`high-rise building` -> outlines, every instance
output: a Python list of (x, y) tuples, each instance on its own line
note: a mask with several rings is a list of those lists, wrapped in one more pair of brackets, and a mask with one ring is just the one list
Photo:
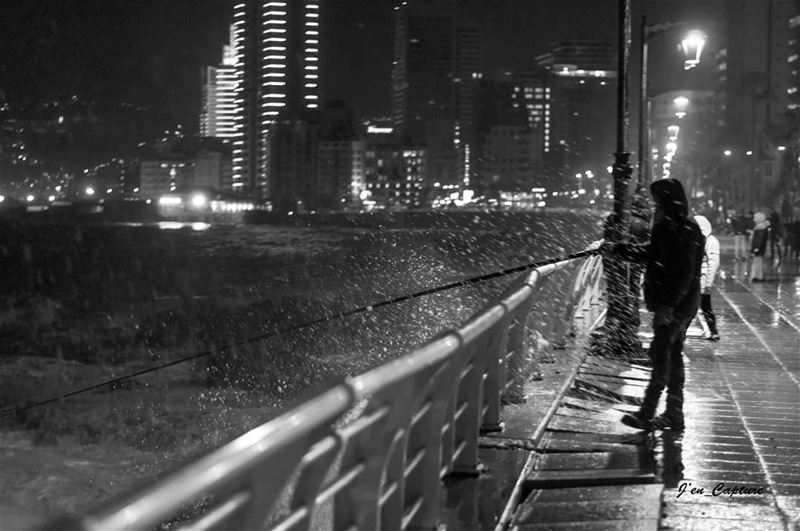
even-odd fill
[(481, 68), (482, 38), (479, 30), (472, 26), (465, 23), (456, 26), (455, 51), (455, 111), (454, 144), (457, 160), (457, 179), (461, 181), (461, 189), (470, 189), (475, 171), (478, 151), (476, 124), (476, 99), (480, 82), (482, 77)]
[(719, 183), (725, 187), (725, 197), (729, 208), (751, 208), (773, 200), (781, 179), (783, 153), (775, 143), (772, 133), (791, 120), (797, 120), (796, 114), (792, 118), (788, 113), (797, 113), (800, 63), (799, 45), (800, 37), (800, 3), (796, 0), (729, 0), (726, 4), (726, 47), (717, 59), (716, 69), (725, 73), (719, 77), (717, 91), (722, 94), (722, 124), (723, 128), (721, 158), (727, 177)]
[(217, 66), (209, 66), (204, 68), (202, 74), (200, 127), (199, 132), (200, 136), (207, 137), (232, 138), (237, 135), (237, 112), (238, 106), (236, 101), (237, 93), (236, 51), (234, 44), (234, 35), (235, 25), (230, 27), (230, 43), (223, 46), (223, 55), (221, 64)]
[(365, 188), (364, 174), (365, 142), (356, 140), (349, 141), (343, 140), (327, 140), (319, 142), (318, 163), (318, 177), (319, 187), (317, 191), (320, 207), (328, 209), (342, 209), (351, 208), (358, 205), (361, 193)]
[[(398, 2), (395, 8), (395, 29), (394, 60), (392, 74), (392, 114), (395, 130), (405, 143), (427, 146), (428, 160), (427, 176), (430, 181), (455, 183), (461, 180), (457, 174), (457, 162), (455, 145), (456, 117), (454, 80), (457, 67), (456, 46), (456, 0), (415, 0)], [(474, 54), (474, 37), (464, 33), (463, 49)]]
[(788, 44), (789, 44), (789, 55), (786, 60), (790, 67), (790, 85), (787, 89), (789, 100), (788, 108), (793, 111), (800, 112), (800, 1), (796, 0), (792, 16), (789, 21), (790, 32)]
[(540, 129), (542, 142), (541, 149), (544, 154), (549, 153), (551, 145), (551, 119), (552, 115), (551, 106), (551, 90), (546, 77), (541, 70), (512, 74), (512, 81), (514, 85), (514, 104), (526, 111), (528, 118), (528, 126), (532, 129)]
[(237, 104), (239, 135), (234, 142), (233, 165), (233, 185), (235, 190), (271, 198), (276, 175), (270, 175), (274, 168), (270, 161), (273, 138), (283, 138), (286, 134), (272, 135), (272, 129), (279, 120), (296, 122), (303, 113), (318, 108), (320, 28), (320, 0), (262, 1), (246, 0), (234, 5), (234, 44), (236, 52), (237, 90)]
[(780, 121), (790, 104), (792, 54), (791, 49), (791, 5), (795, 0), (731, 0), (726, 3), (727, 11), (726, 83), (724, 88), (726, 104), (725, 122), (729, 143), (740, 145), (752, 149), (760, 143), (759, 136), (769, 124)]
[(551, 114), (550, 129), (548, 136), (548, 172), (566, 176), (589, 169), (596, 172), (605, 167), (614, 147), (613, 127), (608, 125), (615, 123), (616, 106), (614, 100), (616, 81), (616, 54), (614, 44), (595, 41), (566, 41), (552, 44), (545, 53), (536, 57), (537, 65), (548, 72), (548, 86), (550, 90), (549, 110)]

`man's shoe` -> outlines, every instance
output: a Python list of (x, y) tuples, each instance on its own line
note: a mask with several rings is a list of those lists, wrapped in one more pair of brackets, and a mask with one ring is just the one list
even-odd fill
[(677, 419), (663, 414), (655, 417), (651, 422), (652, 429), (661, 430), (667, 429), (679, 431), (682, 431), (686, 428), (682, 419)]
[(651, 421), (647, 421), (642, 419), (637, 415), (633, 414), (626, 414), (622, 417), (621, 422), (625, 425), (636, 429), (648, 431), (651, 429)]

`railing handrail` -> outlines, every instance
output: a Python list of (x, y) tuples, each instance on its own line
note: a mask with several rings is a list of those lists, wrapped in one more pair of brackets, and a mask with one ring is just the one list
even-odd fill
[[(550, 263), (518, 276), (500, 299), (484, 308), (458, 328), (438, 336), (408, 354), (345, 381), (185, 465), (152, 484), (112, 500), (85, 515), (49, 523), (46, 528), (93, 530), (122, 529), (149, 529), (188, 510), (200, 513), (200, 519), (192, 521), (192, 529), (232, 528), (241, 529), (262, 528), (268, 523), (275, 529), (308, 529), (320, 508), (332, 503), (334, 529), (402, 529), (408, 527), (436, 527), (440, 492), (439, 478), (448, 473), (475, 473), (477, 469), (477, 439), (481, 429), (491, 430), (500, 425), (500, 399), (520, 393), (524, 330), (539, 280), (581, 258)], [(591, 324), (598, 315), (600, 257), (592, 256), (583, 264), (572, 292), (573, 301), (581, 305), (577, 317)]]

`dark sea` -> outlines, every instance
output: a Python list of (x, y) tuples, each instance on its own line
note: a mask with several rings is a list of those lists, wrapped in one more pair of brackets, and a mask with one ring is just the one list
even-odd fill
[[(81, 509), (247, 430), (324, 388), (394, 358), (463, 321), (500, 294), (516, 274), (466, 285), (386, 306), (381, 302), (489, 273), (579, 251), (600, 237), (600, 213), (564, 212), (487, 212), (395, 213), (293, 217), (271, 225), (143, 224), (57, 224), (18, 222), (0, 224), (0, 405), (6, 412), (0, 425), (0, 455), (3, 459), (0, 509), (16, 524), (36, 523), (45, 515)], [(531, 323), (545, 337), (563, 311), (563, 295), (572, 280), (567, 272), (548, 280), (540, 292)], [(337, 316), (352, 309), (362, 309), (349, 317)], [(42, 475), (52, 478), (45, 489)]]

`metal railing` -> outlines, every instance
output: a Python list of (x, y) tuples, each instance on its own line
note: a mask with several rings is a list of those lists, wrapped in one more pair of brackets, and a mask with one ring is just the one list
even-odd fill
[[(499, 300), (478, 313), (457, 329), (444, 334), (406, 355), (348, 380), (176, 470), (151, 485), (111, 501), (87, 514), (49, 523), (48, 529), (108, 530), (113, 529), (151, 529), (165, 523), (172, 529), (258, 529), (293, 530), (319, 528), (376, 530), (380, 529), (437, 528), (443, 477), (449, 474), (478, 474), (478, 434), (500, 428), (501, 400), (519, 398), (523, 393), (527, 324), (540, 279), (577, 261), (567, 260), (538, 268), (517, 278)], [(579, 266), (571, 298), (575, 309), (572, 321), (576, 335), (585, 335), (601, 315), (601, 259), (593, 254)]]

